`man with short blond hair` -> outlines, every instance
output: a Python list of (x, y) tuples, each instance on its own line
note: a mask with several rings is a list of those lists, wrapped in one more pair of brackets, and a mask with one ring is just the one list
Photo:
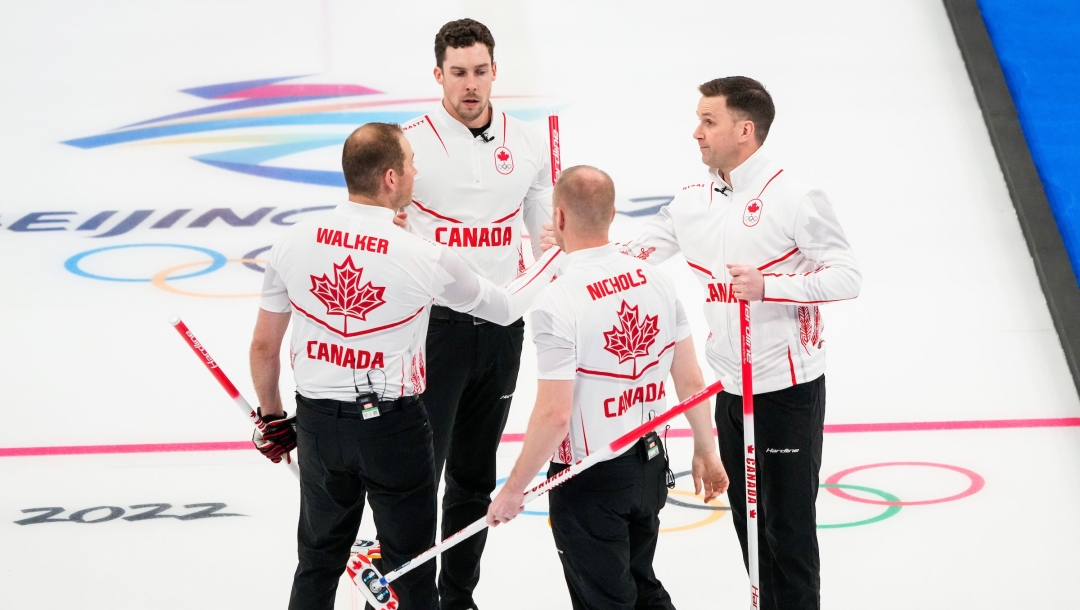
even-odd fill
[[(554, 192), (554, 237), (567, 253), (562, 275), (539, 296), (530, 319), (538, 360), (538, 394), (520, 456), (498, 497), (489, 508), (488, 524), (508, 522), (522, 511), (521, 498), (539, 468), (550, 458), (549, 478), (589, 455), (590, 449), (604, 446), (667, 409), (668, 372), (680, 401), (705, 388), (686, 318), (670, 280), (650, 265), (622, 254), (607, 238), (614, 212), (614, 186), (609, 176), (597, 168), (578, 166), (564, 171)], [(667, 455), (653, 431), (623, 451), (595, 465), (550, 492), (551, 527), (574, 610), (671, 610), (674, 605), (652, 568), (659, 527), (659, 512), (666, 500)], [(708, 400), (686, 413), (695, 437), (691, 472), (698, 492), (704, 487), (706, 503), (724, 492), (728, 482), (713, 441)]]

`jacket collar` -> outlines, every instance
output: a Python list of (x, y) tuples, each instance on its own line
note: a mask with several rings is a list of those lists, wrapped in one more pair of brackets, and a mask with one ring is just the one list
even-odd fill
[[(762, 146), (740, 165), (730, 172), (730, 177), (732, 190), (737, 193), (746, 189), (757, 182), (760, 177), (768, 170), (772, 163), (766, 150)], [(710, 168), (710, 173), (719, 184), (724, 184), (717, 170)]]
[(337, 205), (335, 212), (351, 219), (366, 221), (383, 221), (392, 223), (395, 215), (393, 211), (389, 208), (378, 206), (357, 203), (347, 200)]
[[(454, 133), (472, 140), (474, 137), (470, 129), (449, 114), (441, 100), (431, 116), (433, 120), (437, 123), (439, 127), (450, 133)], [(505, 119), (502, 112), (495, 111), (489, 99), (489, 107), (491, 107), (492, 119), (490, 127), (487, 133), (501, 143), (503, 134), (505, 130)]]
[(622, 256), (614, 243), (608, 243), (606, 245), (578, 250), (572, 253), (568, 253), (566, 260), (561, 267), (565, 270), (575, 265), (604, 260), (610, 257)]

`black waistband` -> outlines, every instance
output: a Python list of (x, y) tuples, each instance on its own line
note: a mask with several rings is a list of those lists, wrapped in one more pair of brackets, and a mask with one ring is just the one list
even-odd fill
[[(297, 394), (300, 400), (308, 407), (323, 414), (354, 418), (362, 418), (361, 407), (354, 401), (342, 401), (330, 399), (314, 399)], [(419, 403), (419, 396), (412, 395), (401, 397), (395, 400), (379, 401), (379, 413), (384, 414)]]
[(469, 323), (476, 325), (487, 324), (486, 320), (468, 314), (462, 313), (446, 307), (433, 305), (430, 311), (430, 319), (443, 321)]

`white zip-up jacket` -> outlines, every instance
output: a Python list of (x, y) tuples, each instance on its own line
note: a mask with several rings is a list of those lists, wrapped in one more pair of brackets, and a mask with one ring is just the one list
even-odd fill
[(538, 379), (574, 381), (572, 414), (568, 435), (556, 452), (553, 461), (569, 464), (588, 456), (592, 449), (601, 448), (650, 419), (667, 411), (668, 378), (676, 343), (690, 336), (691, 330), (671, 282), (661, 271), (643, 262), (621, 255), (616, 245), (611, 244), (574, 252), (561, 258), (563, 273), (538, 296), (529, 320), (537, 350)]
[(764, 301), (750, 303), (754, 393), (775, 391), (816, 379), (825, 372), (825, 348), (820, 304), (857, 297), (862, 279), (847, 239), (824, 193), (790, 174), (759, 151), (730, 173), (730, 187), (713, 171), (703, 173), (701, 181), (682, 187), (674, 199), (650, 220), (639, 237), (621, 245), (622, 252), (658, 264), (680, 250), (704, 287), (704, 311), (711, 333), (707, 346), (707, 359), (728, 392), (741, 395), (740, 319), (738, 302), (733, 293), (726, 264), (754, 265), (764, 273)]
[[(496, 284), (502, 285), (514, 279), (525, 267), (522, 251), (522, 228), (527, 227), (530, 235), (539, 235), (542, 224), (551, 219), (552, 180), (547, 135), (542, 128), (523, 122), (493, 109), (491, 125), (486, 133), (490, 142), (474, 136), (467, 127), (451, 117), (441, 103), (429, 113), (407, 123), (402, 127), (415, 153), (416, 178), (412, 205), (406, 208), (410, 231), (428, 240), (448, 246), (466, 261), (471, 269)], [(537, 240), (531, 240), (535, 259), (541, 256)]]
[(351, 400), (370, 385), (384, 401), (422, 393), (426, 387), (425, 349), (430, 307), (434, 298), (450, 307), (506, 326), (522, 316), (550, 279), (562, 252), (554, 248), (504, 289), (473, 273), (456, 253), (406, 232), (393, 224), (392, 210), (344, 201), (332, 211), (311, 216), (287, 229), (273, 246), (267, 260), (260, 307), (266, 311), (292, 314), (291, 359), (298, 391), (306, 397)]

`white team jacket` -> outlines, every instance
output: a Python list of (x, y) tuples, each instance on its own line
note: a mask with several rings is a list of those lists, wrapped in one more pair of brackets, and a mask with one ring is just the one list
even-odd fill
[[(492, 122), (487, 134), (494, 139), (488, 143), (472, 135), (468, 128), (450, 116), (441, 103), (429, 113), (405, 124), (403, 129), (414, 150), (417, 170), (413, 204), (407, 207), (409, 229), (421, 237), (448, 246), (460, 255), (474, 271), (500, 286), (508, 282), (525, 269), (521, 248), (523, 226), (527, 227), (530, 235), (539, 235), (542, 224), (551, 218), (552, 181), (546, 131), (493, 109)], [(538, 259), (541, 255), (537, 240), (532, 240), (533, 254)]]
[(574, 380), (573, 405), (569, 434), (553, 458), (555, 462), (574, 463), (648, 420), (650, 411), (658, 415), (667, 411), (667, 394), (674, 391), (667, 383), (675, 344), (692, 333), (671, 282), (662, 272), (641, 261), (621, 255), (614, 243), (601, 247), (577, 251), (562, 257), (562, 274), (541, 293), (530, 316), (530, 326), (537, 349), (538, 379)]
[(857, 297), (862, 281), (852, 250), (825, 194), (790, 174), (759, 151), (732, 172), (730, 189), (713, 171), (703, 175), (700, 182), (684, 186), (674, 199), (650, 220), (640, 236), (622, 245), (622, 252), (656, 264), (681, 251), (705, 289), (704, 310), (711, 333), (707, 346), (707, 359), (728, 392), (741, 395), (740, 338), (739, 306), (731, 288), (727, 264), (755, 265), (764, 272), (764, 302), (751, 303), (753, 379), (754, 393), (775, 391), (815, 379), (825, 372), (825, 353), (819, 304)]
[(273, 312), (292, 312), (291, 358), (298, 390), (305, 397), (350, 400), (357, 396), (356, 386), (365, 392), (369, 385), (385, 400), (422, 393), (426, 386), (425, 351), (429, 312), (433, 297), (451, 307), (503, 325), (519, 319), (551, 277), (562, 254), (546, 255), (504, 289), (471, 272), (462, 259), (445, 247), (433, 244), (394, 225), (390, 209), (346, 202), (329, 212), (311, 216), (289, 228), (272, 247), (267, 261), (260, 308)]

